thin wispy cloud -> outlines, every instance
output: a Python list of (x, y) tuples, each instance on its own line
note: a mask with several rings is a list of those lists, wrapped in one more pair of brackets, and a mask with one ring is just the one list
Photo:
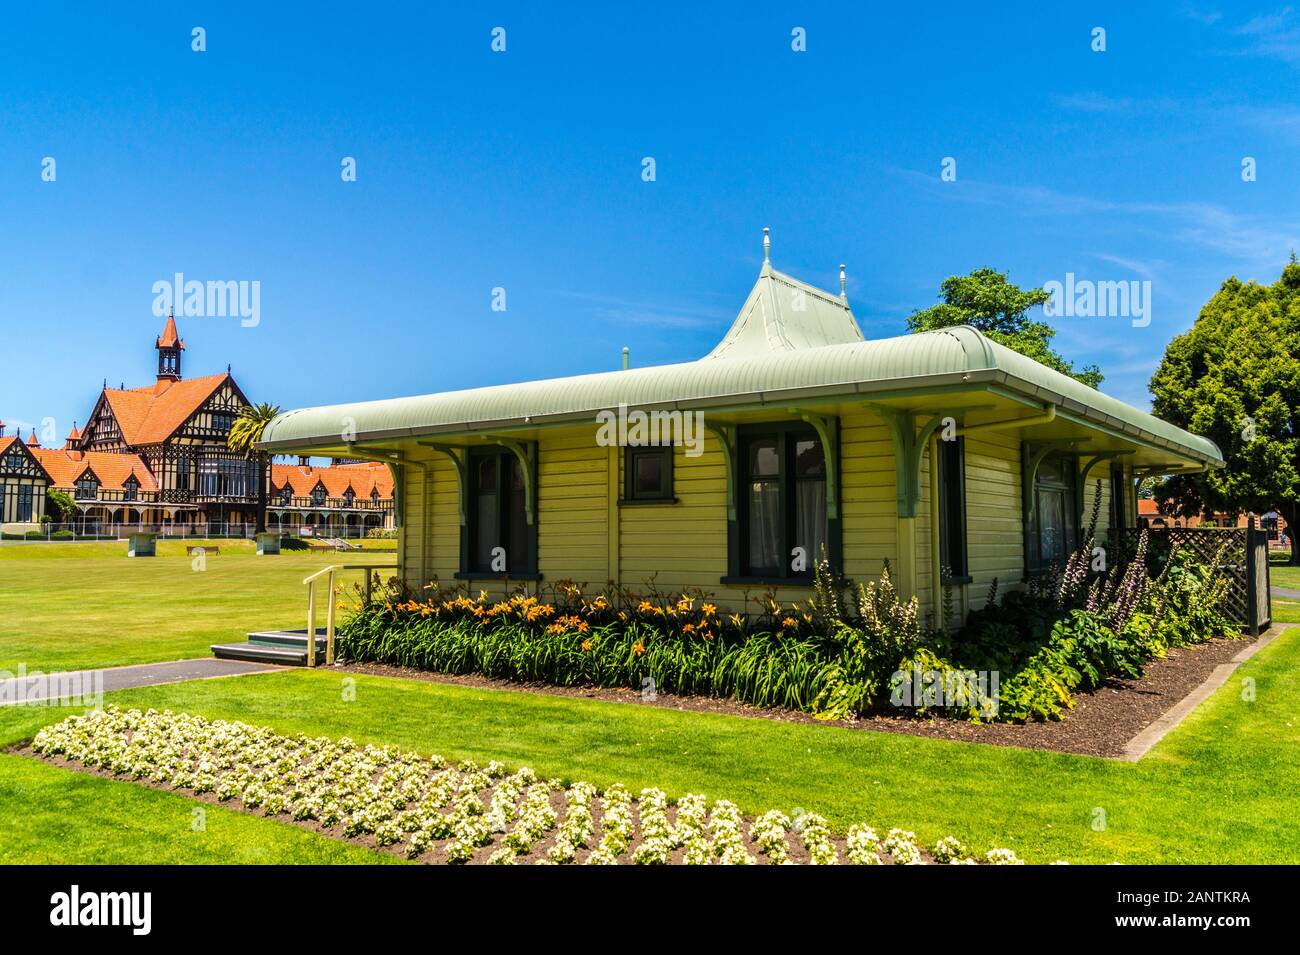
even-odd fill
[(1129, 97), (1113, 97), (1099, 92), (1083, 92), (1075, 94), (1054, 95), (1051, 100), (1059, 107), (1080, 112), (1106, 114), (1133, 112), (1140, 102)]
[(1202, 131), (1214, 128), (1222, 133), (1257, 139), (1260, 133), (1293, 143), (1300, 142), (1300, 107), (1290, 103), (1260, 104), (1222, 98), (1118, 97), (1095, 91), (1082, 91), (1073, 93), (1052, 95), (1052, 102), (1059, 109), (1084, 115), (1132, 118), (1176, 117)]
[(1185, 17), (1207, 26), (1213, 25), (1222, 19), (1222, 13), (1214, 9), (1203, 9), (1192, 7), (1184, 7), (1180, 12)]
[(1246, 45), (1231, 52), (1236, 55), (1265, 57), (1293, 64), (1300, 63), (1300, 18), (1293, 7), (1287, 6), (1275, 12), (1252, 17), (1231, 30), (1232, 35), (1246, 41)]
[(1134, 228), (1205, 249), (1254, 265), (1277, 262), (1300, 243), (1300, 233), (1295, 225), (1234, 212), (1212, 203), (1196, 201), (1171, 202), (1149, 201), (1121, 201), (1067, 193), (1036, 185), (1011, 185), (984, 181), (964, 180), (958, 183), (941, 183), (937, 177), (912, 170), (902, 170), (902, 175), (934, 196), (955, 202), (1017, 209), (1027, 216), (1105, 216), (1129, 219)]
[(1260, 36), (1274, 36), (1292, 29), (1292, 22), (1293, 8), (1288, 6), (1273, 14), (1256, 16), (1234, 30), (1237, 35)]
[(734, 311), (718, 307), (659, 303), (626, 299), (570, 290), (559, 290), (557, 294), (584, 303), (587, 313), (598, 319), (617, 323), (669, 329), (699, 329), (712, 328), (731, 321), (735, 316)]
[(1100, 261), (1108, 263), (1135, 274), (1154, 283), (1158, 281), (1155, 268), (1148, 263), (1108, 253), (1092, 253), (1092, 257)]

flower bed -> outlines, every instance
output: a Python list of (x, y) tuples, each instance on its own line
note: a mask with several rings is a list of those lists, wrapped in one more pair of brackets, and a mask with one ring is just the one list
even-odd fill
[[(1187, 553), (1172, 553), (1153, 578), (1148, 572), (1144, 544), (1130, 560), (1095, 573), (1094, 531), (1101, 500), (1098, 489), (1091, 525), (1065, 567), (997, 600), (996, 580), (986, 603), (956, 634), (921, 626), (917, 599), (900, 599), (886, 564), (879, 579), (853, 588), (833, 578), (825, 562), (818, 565), (813, 599), (801, 606), (782, 605), (771, 592), (758, 599), (755, 613), (724, 613), (702, 593), (672, 595), (588, 594), (570, 581), (557, 584), (549, 601), (523, 592), (499, 601), (436, 589), (422, 596), (380, 587), (369, 604), (356, 603), (339, 631), (339, 654), (352, 661), (561, 686), (615, 687), (733, 699), (756, 706), (793, 709), (827, 719), (848, 719), (900, 705), (894, 690), (912, 672), (963, 691), (957, 700), (907, 702), (915, 713), (1015, 722), (1060, 718), (1078, 692), (1094, 690), (1109, 677), (1140, 678), (1145, 662), (1168, 651), (1234, 632), (1221, 610), (1226, 579)], [(997, 674), (998, 691), (967, 687), (966, 674)]]
[(732, 802), (691, 794), (671, 804), (663, 792), (649, 787), (635, 797), (620, 785), (600, 791), (587, 783), (540, 779), (528, 768), (511, 771), (503, 763), (448, 762), (389, 747), (360, 746), (348, 739), (286, 737), (266, 728), (167, 711), (109, 708), (42, 728), (31, 746), (42, 757), (156, 786), (187, 792), (400, 853), (414, 860), (446, 863), (535, 864), (924, 864), (1022, 864), (1010, 849), (991, 849), (978, 860), (959, 840), (947, 836), (925, 853), (910, 832), (892, 828), (882, 839), (867, 824), (852, 825), (844, 838), (831, 833), (824, 818), (811, 813), (794, 818), (775, 810), (747, 820)]

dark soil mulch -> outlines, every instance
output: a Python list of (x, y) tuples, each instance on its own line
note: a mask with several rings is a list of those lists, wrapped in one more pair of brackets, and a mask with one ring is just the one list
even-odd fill
[(655, 700), (643, 700), (639, 691), (618, 688), (560, 687), (538, 683), (520, 683), (471, 675), (449, 675), (381, 664), (340, 663), (336, 668), (350, 672), (457, 685), (539, 693), (560, 696), (695, 711), (899, 733), (945, 739), (1114, 758), (1121, 757), (1128, 742), (1207, 679), (1213, 670), (1253, 643), (1256, 638), (1214, 640), (1188, 648), (1171, 650), (1165, 659), (1150, 661), (1141, 680), (1110, 680), (1094, 693), (1075, 695), (1075, 706), (1058, 721), (1022, 724), (994, 723), (976, 724), (954, 719), (926, 718), (886, 713), (851, 721), (820, 721), (798, 711), (754, 707), (732, 700), (658, 693)]

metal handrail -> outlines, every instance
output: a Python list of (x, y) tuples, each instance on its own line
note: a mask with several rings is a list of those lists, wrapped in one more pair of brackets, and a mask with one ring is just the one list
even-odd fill
[(326, 666), (333, 665), (335, 652), (335, 581), (337, 572), (360, 569), (366, 570), (363, 597), (364, 604), (370, 603), (372, 584), (370, 571), (377, 569), (397, 569), (397, 563), (369, 563), (365, 564), (336, 564), (325, 567), (304, 579), (303, 584), (308, 588), (307, 603), (307, 667), (312, 668), (316, 666), (315, 585), (317, 580), (323, 576), (327, 576)]

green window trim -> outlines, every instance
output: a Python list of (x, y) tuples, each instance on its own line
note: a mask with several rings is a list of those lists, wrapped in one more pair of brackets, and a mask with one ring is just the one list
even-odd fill
[[(623, 457), (624, 478), (622, 499), (618, 503), (622, 505), (647, 504), (671, 504), (676, 502), (674, 495), (674, 447), (670, 445), (648, 445), (644, 446), (625, 446)], [(658, 487), (654, 489), (638, 488), (639, 466), (643, 463), (649, 463), (658, 468), (659, 478)]]
[(958, 436), (950, 440), (937, 440), (938, 485), (940, 565), (950, 583), (970, 583), (968, 552), (965, 474), (965, 446), (963, 437)]
[[(469, 449), (465, 455), (464, 514), (460, 538), (460, 567), (454, 578), (464, 580), (495, 580), (499, 579), (538, 580), (538, 522), (531, 511), (536, 499), (528, 490), (537, 486), (537, 456), (535, 441), (526, 445), (501, 442), (495, 446)], [(479, 467), (489, 459), (494, 461), (492, 495), (495, 499), (495, 530), (492, 541), (480, 542), (480, 497), (489, 495), (478, 487)], [(492, 571), (490, 561), (477, 560), (476, 553), (481, 542), (505, 549), (506, 570)], [(517, 468), (523, 488), (514, 488), (508, 485)], [(515, 503), (522, 504), (522, 513), (516, 513)], [(525, 552), (522, 561), (517, 552), (520, 548)], [(514, 495), (521, 493), (523, 501), (516, 501)], [(512, 538), (522, 547), (512, 547)]]
[[(1026, 502), (1024, 564), (1026, 577), (1038, 575), (1063, 561), (1078, 544), (1080, 531), (1080, 516), (1077, 497), (1079, 471), (1077, 454), (1024, 444), (1021, 451), (1026, 464)], [(1055, 557), (1043, 555), (1044, 520), (1054, 517), (1060, 519), (1062, 536)], [(1059, 496), (1061, 509), (1045, 516), (1039, 500), (1048, 500)]]
[[(831, 455), (838, 457), (838, 419), (827, 419), (818, 427), (803, 421), (783, 421), (727, 427), (723, 432), (711, 427), (723, 441), (728, 477), (728, 572), (719, 582), (725, 585), (767, 584), (804, 587), (813, 581), (815, 563), (821, 559), (821, 553), (806, 553), (807, 572), (795, 572), (792, 567), (798, 523), (799, 485), (808, 482), (819, 485), (835, 482), (835, 488), (801, 498), (806, 506), (811, 506), (814, 495), (824, 509), (824, 542), (826, 555), (834, 574), (840, 573), (842, 565), (842, 538), (840, 517), (832, 516), (829, 501), (838, 501), (840, 495), (838, 458), (831, 464)], [(755, 566), (751, 559), (753, 535), (760, 532), (751, 522), (752, 495), (759, 483), (775, 488), (775, 528), (767, 531), (776, 540), (772, 554), (780, 562), (771, 566)], [(795, 452), (799, 442), (815, 441), (823, 455), (823, 473), (798, 476)], [(757, 445), (766, 442), (775, 453), (777, 467), (773, 473), (755, 473), (751, 456)], [(834, 427), (836, 440), (830, 449), (821, 435), (829, 427)]]
[(1110, 468), (1111, 491), (1110, 512), (1110, 525), (1112, 529), (1123, 529), (1129, 525), (1127, 510), (1127, 486), (1122, 465), (1116, 464)]

